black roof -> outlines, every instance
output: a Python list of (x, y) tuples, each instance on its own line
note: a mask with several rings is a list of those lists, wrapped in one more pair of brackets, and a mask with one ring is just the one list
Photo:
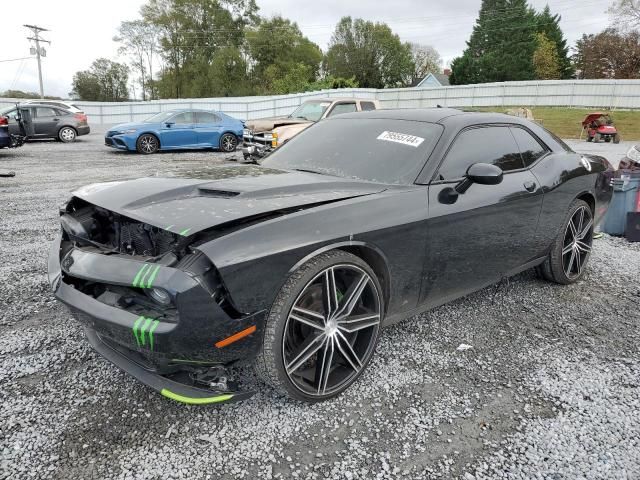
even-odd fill
[(333, 118), (353, 118), (386, 119), (416, 121), (432, 123), (441, 123), (446, 119), (453, 117), (458, 121), (465, 123), (514, 123), (519, 124), (523, 123), (521, 119), (517, 117), (499, 113), (485, 112), (467, 112), (462, 110), (450, 108), (417, 108), (413, 109), (385, 109), (343, 114)]

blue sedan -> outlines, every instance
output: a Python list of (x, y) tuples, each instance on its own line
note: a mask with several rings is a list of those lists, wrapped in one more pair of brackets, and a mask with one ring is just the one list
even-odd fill
[(135, 151), (144, 154), (151, 154), (161, 150), (216, 148), (228, 153), (235, 150), (243, 134), (244, 122), (220, 112), (214, 112), (202, 110), (173, 110), (159, 113), (140, 123), (129, 123), (117, 125), (108, 131), (105, 136), (105, 145), (122, 150)]

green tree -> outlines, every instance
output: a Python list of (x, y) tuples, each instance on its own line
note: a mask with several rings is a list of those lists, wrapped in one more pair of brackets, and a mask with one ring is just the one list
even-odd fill
[(343, 17), (338, 23), (331, 40), (324, 64), (326, 72), (334, 77), (355, 78), (359, 85), (366, 88), (378, 88), (403, 86), (412, 75), (414, 70), (410, 44), (401, 42), (399, 37), (384, 23), (375, 23), (361, 19), (353, 19), (349, 17)]
[(133, 69), (138, 75), (138, 81), (142, 89), (142, 99), (146, 100), (148, 95), (153, 99), (153, 92), (151, 87), (153, 84), (153, 62), (157, 47), (157, 29), (150, 23), (140, 20), (121, 22), (118, 31), (118, 35), (113, 38), (113, 40), (120, 43), (119, 53), (130, 57)]
[[(157, 28), (158, 32), (160, 54), (165, 62), (157, 86), (161, 95), (176, 98), (210, 96), (215, 92), (210, 90), (211, 83), (201, 80), (209, 74), (215, 56), (219, 54), (228, 57), (228, 52), (222, 53), (223, 49), (229, 48), (242, 49), (245, 37), (244, 31), (247, 26), (255, 24), (257, 20), (255, 0), (149, 0), (142, 8), (143, 20)], [(229, 83), (233, 78), (226, 78), (223, 83)], [(220, 71), (219, 76), (225, 73)]]
[[(257, 29), (247, 31), (247, 41), (249, 52), (254, 63), (252, 74), (257, 83), (258, 89), (265, 92), (286, 93), (290, 91), (301, 91), (290, 88), (299, 88), (302, 84), (314, 82), (317, 78), (323, 56), (321, 49), (302, 34), (297, 24), (279, 16), (262, 21)], [(280, 76), (284, 82), (279, 82), (277, 87), (273, 86), (273, 82), (277, 80)], [(266, 74), (268, 78), (266, 82), (263, 81)]]
[(92, 63), (91, 67), (87, 70), (78, 72), (74, 75), (72, 84), (73, 88), (73, 96), (82, 100), (97, 101), (123, 101), (128, 99), (128, 90), (127, 88), (129, 68), (124, 64), (118, 63), (105, 58), (99, 58)]
[(535, 16), (525, 0), (483, 0), (479, 15), (463, 55), (452, 62), (452, 75), (450, 79), (452, 83), (461, 84), (508, 81), (513, 80), (527, 80), (535, 78), (532, 57), (536, 46), (535, 31)]
[(573, 77), (575, 72), (571, 62), (568, 45), (560, 26), (561, 17), (556, 14), (552, 14), (548, 4), (541, 12), (536, 14), (536, 29), (538, 33), (544, 33), (549, 41), (554, 44), (559, 64), (560, 76), (561, 79), (569, 79)]
[(537, 47), (533, 55), (533, 63), (537, 79), (546, 80), (559, 79), (561, 74), (560, 69), (560, 64), (556, 44), (547, 38), (546, 33), (539, 33), (536, 35), (537, 41)]

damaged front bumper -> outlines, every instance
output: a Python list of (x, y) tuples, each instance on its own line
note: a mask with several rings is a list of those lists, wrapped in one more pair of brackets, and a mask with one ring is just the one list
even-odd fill
[(245, 160), (251, 159), (256, 160), (264, 157), (274, 150), (272, 144), (273, 138), (265, 135), (266, 134), (259, 134), (245, 133), (243, 136), (243, 156)]
[[(265, 312), (243, 315), (234, 315), (223, 308), (197, 275), (180, 269), (142, 261), (122, 255), (107, 255), (75, 247), (62, 248), (62, 238), (59, 234), (52, 247), (48, 261), (49, 280), (56, 298), (69, 307), (75, 317), (84, 327), (88, 340), (96, 351), (120, 368), (164, 396), (184, 403), (201, 404), (243, 400), (254, 393), (218, 389), (201, 388), (193, 380), (193, 374), (212, 368), (226, 368), (239, 361), (249, 359), (259, 351)], [(141, 296), (147, 291), (154, 288), (162, 289), (172, 297), (173, 307), (169, 313), (140, 310), (141, 306), (127, 303), (126, 291)], [(106, 286), (103, 293), (97, 296), (90, 293), (98, 284)], [(225, 343), (225, 339), (237, 337), (238, 332), (252, 332), (231, 343)], [(93, 286), (91, 291), (83, 288), (85, 284)]]

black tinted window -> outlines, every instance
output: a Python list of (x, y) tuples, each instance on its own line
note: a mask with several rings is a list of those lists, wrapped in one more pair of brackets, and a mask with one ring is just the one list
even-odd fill
[(376, 107), (374, 103), (372, 102), (361, 102), (361, 110), (363, 111), (367, 111), (376, 110)]
[(334, 107), (328, 115), (328, 117), (340, 114), (348, 113), (357, 111), (355, 103), (342, 103), (334, 106)]
[(515, 138), (521, 153), (524, 164), (528, 167), (547, 153), (547, 149), (540, 144), (529, 132), (521, 128), (512, 128), (511, 130)]
[(337, 118), (321, 121), (297, 135), (265, 158), (262, 164), (271, 168), (311, 170), (320, 173), (339, 177), (359, 179), (388, 184), (412, 184), (431, 153), (442, 131), (442, 126), (424, 122), (382, 119), (345, 119)]
[(194, 115), (193, 112), (185, 112), (177, 115), (170, 120), (176, 124), (191, 124), (195, 123)]
[(197, 123), (204, 124), (213, 124), (218, 123), (222, 120), (218, 116), (212, 113), (206, 112), (196, 112)]
[(481, 127), (464, 131), (458, 135), (453, 145), (447, 154), (439, 171), (439, 179), (448, 180), (462, 178), (470, 166), (475, 163), (487, 163), (499, 166), (503, 171), (507, 171), (524, 168), (518, 147), (508, 127)]

